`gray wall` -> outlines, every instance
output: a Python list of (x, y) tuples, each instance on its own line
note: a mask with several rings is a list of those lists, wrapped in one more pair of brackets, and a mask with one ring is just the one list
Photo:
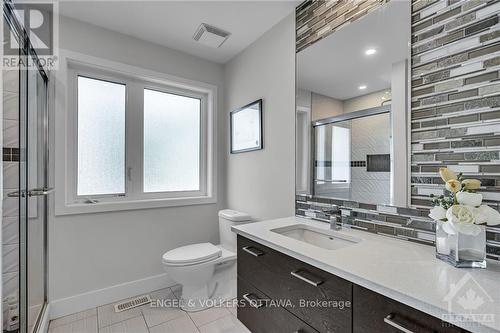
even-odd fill
[(294, 13), (279, 23), (226, 65), (224, 71), (226, 104), (223, 118), (227, 121), (230, 111), (247, 104), (259, 98), (263, 98), (264, 150), (232, 155), (227, 156), (227, 190), (228, 206), (234, 209), (246, 211), (260, 219), (290, 216), (294, 214), (295, 170), (295, 132), (295, 34)]
[[(52, 202), (49, 223), (49, 301), (55, 300), (163, 273), (161, 255), (169, 249), (195, 242), (218, 242), (218, 222), (217, 211), (224, 207), (224, 176), (222, 158), (226, 151), (219, 150), (219, 183), (218, 204), (179, 207), (63, 216), (54, 216)], [(220, 65), (160, 46), (66, 18), (61, 18), (60, 41), (62, 48), (189, 79), (210, 83), (219, 86), (219, 112), (222, 107), (223, 69)], [(219, 142), (226, 143), (226, 134), (224, 130), (219, 130)], [(52, 145), (57, 144), (52, 137)], [(64, 130), (56, 127), (55, 131)]]

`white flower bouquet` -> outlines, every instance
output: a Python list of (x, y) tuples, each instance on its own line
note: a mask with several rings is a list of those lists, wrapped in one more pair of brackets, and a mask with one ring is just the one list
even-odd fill
[(462, 233), (468, 235), (478, 235), (481, 230), (478, 225), (485, 224), (491, 226), (500, 224), (500, 212), (487, 205), (482, 205), (482, 195), (473, 192), (481, 186), (481, 182), (476, 179), (464, 179), (461, 173), (457, 175), (451, 170), (447, 168), (440, 168), (439, 172), (441, 177), (445, 183), (445, 187), (450, 192), (449, 196), (442, 195), (436, 198), (432, 194), (434, 207), (430, 212), (429, 217), (437, 221), (446, 222), (442, 224), (444, 231), (450, 234)]
[(457, 174), (447, 168), (440, 168), (439, 172), (449, 193), (445, 195), (432, 196), (434, 206), (431, 210), (429, 216), (436, 221), (436, 257), (458, 267), (473, 267), (486, 268), (485, 258), (486, 254), (486, 238), (485, 225), (500, 225), (500, 212), (487, 205), (482, 204), (483, 195), (473, 192), (481, 186), (481, 182), (476, 179), (465, 179), (461, 173)]

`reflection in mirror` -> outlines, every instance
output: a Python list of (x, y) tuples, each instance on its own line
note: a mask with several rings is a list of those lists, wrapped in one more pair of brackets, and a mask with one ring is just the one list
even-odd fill
[(374, 109), (374, 111), (383, 112), (349, 120), (322, 124), (314, 127), (315, 168), (314, 172), (315, 178), (313, 183), (315, 195), (337, 198), (362, 202), (385, 204), (391, 204), (391, 161), (390, 108)]
[(408, 23), (410, 19), (409, 2), (390, 2), (299, 52), (297, 56), (296, 135), (297, 177), (297, 193), (366, 203), (408, 206), (408, 154), (407, 81), (410, 29)]

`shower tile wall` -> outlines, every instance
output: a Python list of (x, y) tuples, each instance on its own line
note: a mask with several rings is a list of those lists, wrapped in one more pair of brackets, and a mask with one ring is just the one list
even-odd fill
[[(18, 71), (11, 70), (3, 71), (3, 164), (3, 187), (2, 234), (2, 300), (5, 300), (7, 296), (16, 295), (18, 290), (19, 262), (19, 222), (18, 199), (8, 197), (7, 193), (18, 190), (19, 170), (19, 114), (18, 110), (19, 96), (19, 84)], [(4, 323), (5, 324), (7, 317), (6, 308), (5, 304), (2, 304)]]
[(448, 166), (458, 172), (463, 172), (466, 176), (480, 179), (485, 187), (479, 191), (486, 202), (497, 208), (500, 202), (500, 85), (499, 77), (500, 61), (500, 24), (499, 26), (500, 3), (493, 1), (452, 1), (446, 6), (442, 7), (442, 1), (420, 1), (413, 3), (412, 30), (412, 110), (411, 114), (412, 132), (412, 204), (416, 206), (430, 206), (429, 194), (444, 194), (443, 183), (438, 173), (439, 167)]
[(352, 132), (351, 141), (352, 161), (362, 162), (360, 166), (351, 167), (351, 200), (361, 202), (378, 202), (381, 204), (390, 204), (390, 172), (368, 172), (366, 163), (367, 155), (382, 154), (390, 154), (390, 136), (389, 136), (391, 124), (389, 114), (383, 114), (352, 120), (351, 125)]

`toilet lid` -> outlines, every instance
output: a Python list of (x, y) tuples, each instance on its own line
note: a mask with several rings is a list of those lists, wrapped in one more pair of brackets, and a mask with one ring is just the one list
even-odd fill
[(164, 254), (162, 258), (164, 263), (169, 264), (193, 264), (208, 261), (217, 258), (221, 256), (222, 250), (218, 247), (210, 243), (199, 243), (180, 247), (169, 251)]

